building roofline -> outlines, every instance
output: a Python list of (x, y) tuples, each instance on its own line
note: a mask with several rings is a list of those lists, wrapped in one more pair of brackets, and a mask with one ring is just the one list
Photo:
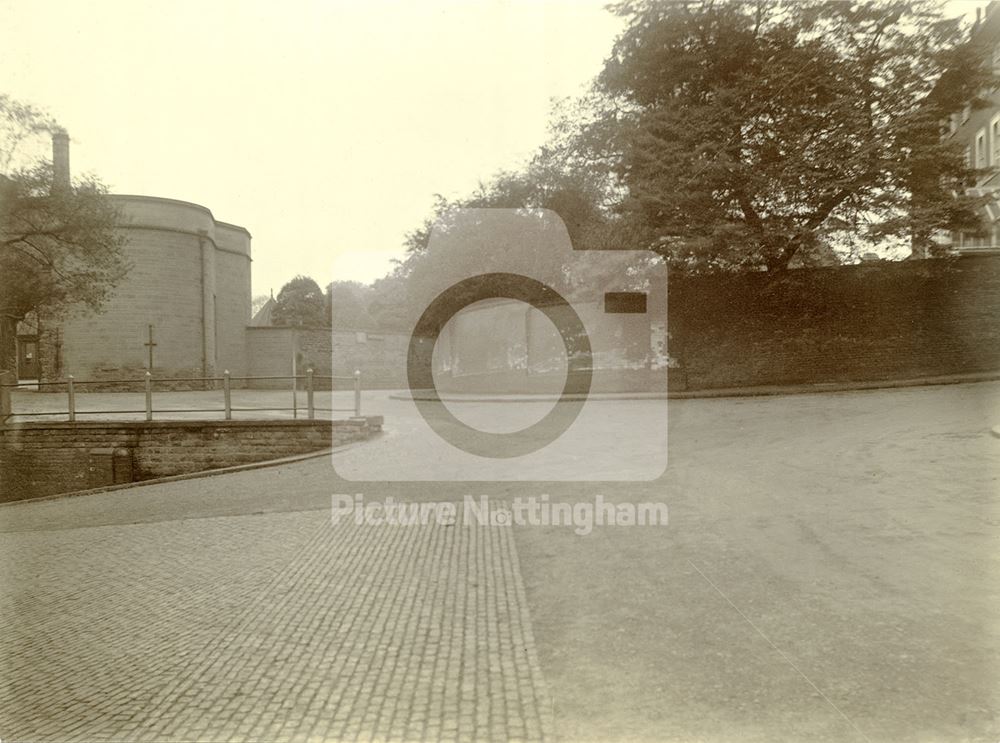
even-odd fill
[(137, 194), (116, 194), (108, 194), (113, 198), (117, 199), (136, 200), (172, 204), (194, 208), (207, 214), (213, 221), (217, 225), (241, 231), (249, 237), (252, 237), (251, 233), (243, 226), (221, 221), (215, 218), (211, 210), (207, 207), (193, 202), (165, 197), (152, 196)]
[(215, 222), (217, 226), (233, 229), (245, 233), (248, 237), (252, 238), (252, 236), (248, 229), (240, 225), (235, 224), (217, 220)]

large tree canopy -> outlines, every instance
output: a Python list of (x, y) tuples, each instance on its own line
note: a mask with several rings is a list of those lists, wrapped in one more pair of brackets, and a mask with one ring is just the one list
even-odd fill
[[(682, 268), (784, 269), (794, 256), (821, 248), (840, 230), (875, 243), (887, 237), (904, 238), (924, 247), (937, 229), (976, 228), (976, 200), (961, 195), (971, 176), (957, 146), (941, 141), (940, 119), (960, 101), (974, 96), (989, 74), (976, 65), (977, 52), (964, 42), (959, 22), (943, 20), (937, 3), (915, 0), (758, 2), (630, 0), (615, 7), (628, 21), (597, 83), (606, 108), (581, 143), (604, 146), (625, 189), (620, 213), (644, 234), (644, 241)], [(952, 70), (946, 91), (935, 85), (945, 70)]]
[(322, 291), (316, 281), (309, 277), (300, 275), (293, 278), (282, 287), (276, 299), (276, 303), (272, 314), (272, 324), (278, 325), (323, 327), (327, 325), (326, 302)]
[[(493, 251), (444, 242), (428, 248), (431, 226), (448, 224), (452, 214), (464, 208), (552, 209), (564, 220), (576, 249), (652, 249), (678, 271), (780, 270), (850, 257), (893, 243), (933, 254), (939, 230), (980, 230), (979, 207), (984, 199), (965, 193), (976, 179), (958, 144), (941, 135), (945, 117), (994, 88), (990, 54), (971, 45), (959, 20), (943, 19), (939, 3), (929, 0), (628, 0), (612, 7), (627, 23), (588, 96), (561, 102), (548, 141), (524, 167), (498, 173), (465, 198), (438, 199), (430, 218), (406, 237), (406, 256), (389, 276), (374, 283), (365, 305), (375, 327), (404, 331), (446, 278), (489, 272), (500, 251), (522, 251), (524, 274), (558, 281), (564, 257), (530, 250), (511, 241)], [(629, 266), (641, 282), (643, 266)]]
[(21, 147), (56, 129), (55, 122), (32, 108), (0, 94), (0, 161), (7, 174), (0, 174), (0, 369), (14, 369), (15, 361), (16, 324), (32, 311), (51, 318), (70, 312), (98, 311), (129, 268), (123, 253), (123, 237), (116, 227), (121, 217), (102, 183), (89, 175), (63, 187), (53, 187), (52, 165), (44, 159), (30, 157), (21, 165)]
[(326, 293), (326, 324), (336, 329), (343, 330), (365, 331), (374, 329), (374, 322), (369, 313), (368, 307), (371, 300), (372, 288), (357, 281), (337, 281), (329, 284)]
[[(542, 207), (556, 210), (567, 224), (575, 247), (650, 249), (662, 255), (676, 271), (769, 270), (834, 261), (894, 244), (930, 254), (940, 249), (934, 239), (939, 230), (979, 230), (982, 198), (966, 195), (975, 178), (959, 144), (941, 137), (943, 119), (993, 86), (992, 70), (982, 64), (992, 56), (971, 44), (959, 20), (942, 18), (940, 4), (931, 0), (627, 0), (613, 7), (627, 22), (589, 96), (564, 102), (552, 125), (552, 137), (525, 168), (496, 175), (465, 199), (439, 200), (433, 217), (407, 237), (407, 257), (376, 292), (405, 302), (427, 277), (469, 261), (488, 270), (491, 256), (433, 256), (426, 248), (430, 225), (458, 207)], [(542, 272), (552, 268), (549, 256), (531, 256), (524, 264)], [(376, 297), (375, 306), (386, 309), (392, 303)]]
[[(527, 218), (538, 217), (540, 225), (550, 226), (543, 210), (555, 211), (560, 217), (575, 248), (612, 247), (606, 240), (601, 188), (586, 172), (567, 168), (554, 157), (542, 151), (522, 171), (505, 171), (484, 182), (471, 194), (465, 198), (447, 199), (439, 196), (432, 216), (406, 237), (407, 254), (390, 276), (374, 283), (370, 309), (373, 319), (381, 328), (406, 330), (443, 287), (468, 277), (497, 270), (509, 270), (511, 258), (522, 274), (541, 280), (557, 288), (571, 277), (566, 270), (567, 256), (556, 251), (538, 249), (536, 240), (522, 239), (505, 228), (491, 232), (491, 226), (484, 224), (479, 232), (471, 231), (463, 216), (469, 210), (495, 209), (518, 210)], [(442, 232), (436, 242), (428, 244), (434, 225)], [(458, 222), (461, 226), (460, 234), (443, 235), (456, 229)]]

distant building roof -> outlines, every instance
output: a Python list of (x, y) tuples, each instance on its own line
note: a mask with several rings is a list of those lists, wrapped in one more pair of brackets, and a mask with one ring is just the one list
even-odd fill
[(272, 325), (272, 314), (277, 301), (271, 296), (267, 301), (253, 316), (250, 322), (250, 327), (266, 327)]

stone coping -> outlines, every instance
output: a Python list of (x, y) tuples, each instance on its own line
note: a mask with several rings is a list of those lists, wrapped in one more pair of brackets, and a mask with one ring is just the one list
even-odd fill
[(64, 429), (69, 430), (119, 428), (140, 430), (150, 428), (202, 429), (209, 428), (273, 428), (331, 426), (361, 426), (365, 425), (380, 426), (384, 423), (383, 416), (363, 416), (344, 419), (308, 419), (224, 420), (120, 420), (52, 421), (24, 421), (5, 424), (0, 427), (0, 431), (25, 429), (34, 430)]

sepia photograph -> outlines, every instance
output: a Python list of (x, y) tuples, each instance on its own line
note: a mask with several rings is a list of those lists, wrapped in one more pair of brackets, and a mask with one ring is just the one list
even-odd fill
[(288, 0), (0, 0), (0, 743), (854, 743), (1000, 742), (1000, 0)]

